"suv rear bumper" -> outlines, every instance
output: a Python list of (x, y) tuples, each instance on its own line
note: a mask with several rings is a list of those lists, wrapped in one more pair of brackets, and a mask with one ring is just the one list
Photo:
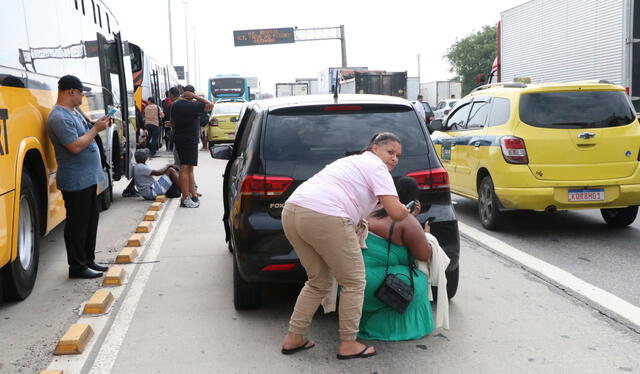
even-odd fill
[[(307, 280), (306, 272), (302, 266), (294, 250), (292, 250), (283, 232), (280, 219), (265, 213), (251, 214), (250, 219), (240, 226), (249, 230), (245, 232), (236, 232), (232, 235), (234, 254), (237, 259), (238, 269), (243, 279), (250, 282), (269, 283), (301, 283)], [(431, 227), (432, 233), (438, 238), (443, 249), (451, 261), (447, 270), (451, 271), (458, 267), (460, 247), (458, 226), (453, 207), (449, 204), (433, 204), (427, 213), (422, 214), (417, 218), (423, 224), (427, 217), (432, 215), (441, 220), (433, 223)], [(295, 264), (292, 270), (263, 270), (270, 265), (281, 265), (283, 264)], [(241, 238), (239, 241), (234, 238)], [(240, 227), (235, 227), (236, 231)]]
[[(507, 209), (522, 209), (542, 211), (553, 205), (557, 210), (587, 209), (612, 208), (621, 208), (636, 205), (640, 205), (640, 184), (620, 185), (605, 185), (593, 183), (586, 183), (581, 185), (556, 187), (507, 188), (503, 187), (495, 187), (495, 191), (503, 207)], [(592, 201), (568, 202), (568, 193), (569, 189), (588, 189), (599, 188), (604, 189), (604, 201)]]

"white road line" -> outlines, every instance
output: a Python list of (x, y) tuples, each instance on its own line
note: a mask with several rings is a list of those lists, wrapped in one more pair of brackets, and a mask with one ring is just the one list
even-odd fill
[(579, 278), (566, 271), (528, 254), (496, 238), (483, 232), (458, 221), (460, 232), (467, 237), (494, 252), (515, 261), (534, 273), (567, 291), (572, 292), (596, 304), (600, 307), (635, 325), (636, 329), (640, 329), (640, 308), (622, 299)]
[[(97, 355), (90, 373), (109, 373), (114, 363), (122, 343), (125, 337), (138, 304), (154, 265), (152, 262), (143, 265), (130, 264), (124, 265), (127, 278), (127, 284), (120, 287), (109, 287), (117, 303), (122, 304), (118, 309), (114, 303), (107, 314), (95, 317), (81, 316), (76, 323), (86, 323), (91, 326), (95, 334), (85, 348), (84, 353), (77, 355), (55, 356), (46, 370), (62, 370), (66, 373), (80, 373), (94, 355), (93, 350), (95, 345), (100, 345)], [(138, 261), (152, 261), (156, 259), (169, 229), (179, 203), (179, 199), (171, 199), (161, 211), (158, 219), (159, 225), (155, 226), (148, 235), (151, 239), (145, 248)], [(109, 323), (112, 312), (118, 313), (110, 324)], [(99, 338), (106, 334), (105, 340), (100, 344)]]
[(136, 310), (148, 280), (152, 272), (154, 265), (153, 261), (157, 259), (161, 248), (169, 229), (179, 203), (179, 199), (172, 199), (168, 205), (165, 219), (163, 219), (145, 254), (144, 261), (151, 261), (151, 262), (139, 268), (137, 273), (128, 292), (125, 297), (112, 325), (99, 351), (91, 369), (89, 374), (110, 373), (134, 316)]

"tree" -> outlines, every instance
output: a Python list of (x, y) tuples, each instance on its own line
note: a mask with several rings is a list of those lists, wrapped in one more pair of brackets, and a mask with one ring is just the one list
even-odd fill
[(491, 26), (485, 25), (482, 30), (475, 33), (455, 42), (447, 51), (444, 57), (452, 64), (450, 71), (460, 75), (462, 79), (462, 88), (463, 96), (470, 92), (474, 88), (482, 84), (476, 81), (476, 76), (482, 73), (489, 74), (496, 54), (496, 41), (497, 25)]

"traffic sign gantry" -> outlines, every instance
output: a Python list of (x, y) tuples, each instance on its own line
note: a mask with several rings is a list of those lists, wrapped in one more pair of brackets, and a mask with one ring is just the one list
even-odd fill
[(234, 46), (247, 46), (273, 44), (290, 43), (295, 43), (294, 30), (293, 26), (286, 28), (265, 29), (243, 30), (233, 30), (234, 38)]

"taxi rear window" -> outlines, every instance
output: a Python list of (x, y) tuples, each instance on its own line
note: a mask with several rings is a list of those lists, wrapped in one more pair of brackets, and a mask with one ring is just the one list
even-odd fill
[(402, 144), (402, 156), (419, 156), (428, 154), (429, 149), (423, 128), (414, 111), (410, 108), (382, 110), (356, 106), (349, 110), (325, 110), (321, 108), (303, 111), (270, 113), (267, 118), (263, 157), (267, 160), (296, 160), (335, 159), (356, 153), (365, 148), (372, 136), (377, 132), (388, 131), (395, 133), (400, 139)]
[(523, 94), (520, 99), (519, 113), (521, 121), (536, 127), (565, 129), (578, 128), (594, 128), (613, 127), (627, 125), (633, 122), (635, 118), (635, 113), (626, 94), (622, 91), (584, 91), (536, 93)]

